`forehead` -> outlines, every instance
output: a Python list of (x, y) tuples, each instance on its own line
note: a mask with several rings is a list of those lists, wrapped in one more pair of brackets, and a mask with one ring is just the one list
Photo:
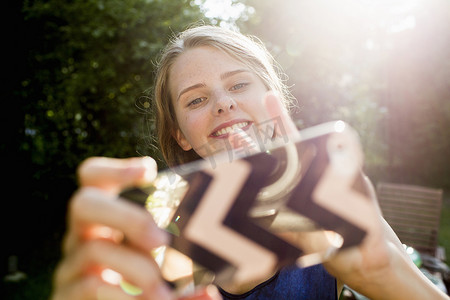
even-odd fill
[(243, 64), (233, 57), (224, 50), (211, 46), (206, 45), (204, 46), (200, 46), (185, 50), (185, 51), (176, 58), (173, 67), (185, 66), (191, 63), (197, 65), (199, 62), (201, 67), (202, 63), (204, 64), (210, 64), (214, 62), (214, 65), (229, 64), (229, 63), (242, 65)]
[(237, 68), (243, 68), (248, 69), (245, 65), (222, 50), (209, 46), (200, 46), (187, 50), (178, 56), (171, 67), (169, 74), (169, 83), (171, 89), (177, 87), (181, 84), (195, 84), (200, 81), (202, 82), (205, 80), (219, 77), (221, 73), (231, 71)]

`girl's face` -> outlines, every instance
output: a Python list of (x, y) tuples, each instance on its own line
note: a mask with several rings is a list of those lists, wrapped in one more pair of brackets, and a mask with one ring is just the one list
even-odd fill
[(170, 70), (169, 79), (169, 87), (179, 127), (175, 133), (175, 138), (182, 149), (186, 151), (193, 149), (203, 158), (231, 148), (227, 137), (234, 127), (242, 128), (254, 141), (261, 139), (261, 126), (269, 122), (269, 115), (263, 106), (263, 100), (267, 90), (261, 79), (246, 66), (218, 49), (208, 46), (202, 46), (188, 50), (180, 55), (175, 61)]

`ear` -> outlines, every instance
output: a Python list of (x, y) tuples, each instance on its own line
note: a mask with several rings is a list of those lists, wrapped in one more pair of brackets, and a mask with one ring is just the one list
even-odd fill
[(174, 138), (175, 138), (178, 144), (184, 151), (188, 151), (192, 149), (192, 147), (185, 137), (183, 133), (182, 133), (180, 129), (177, 129), (174, 134)]

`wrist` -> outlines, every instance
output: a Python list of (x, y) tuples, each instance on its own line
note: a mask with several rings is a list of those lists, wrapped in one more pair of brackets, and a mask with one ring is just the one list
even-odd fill
[(380, 264), (378, 268), (370, 269), (366, 272), (361, 272), (360, 280), (347, 284), (357, 291), (372, 299), (403, 299), (407, 300), (422, 299), (450, 299), (441, 291), (427, 278), (421, 272), (410, 260), (408, 256), (403, 254), (400, 249), (390, 242), (387, 246), (388, 254), (387, 259), (384, 264)]

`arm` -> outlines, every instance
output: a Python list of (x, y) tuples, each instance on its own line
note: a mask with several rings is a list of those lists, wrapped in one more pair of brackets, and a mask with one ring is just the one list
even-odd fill
[[(354, 289), (372, 299), (403, 299), (407, 300), (418, 299), (448, 299), (448, 296), (443, 293), (429, 280), (424, 276), (416, 266), (412, 265), (409, 258), (405, 258), (404, 254), (394, 243), (387, 241), (383, 248), (383, 253), (380, 257), (380, 253), (375, 250), (371, 255), (374, 261), (364, 264), (364, 259), (363, 254), (358, 253), (348, 254), (342, 254), (354, 257), (346, 259), (349, 263), (356, 258), (360, 260), (360, 264), (355, 264), (352, 268), (336, 270), (335, 262), (324, 264), (330, 272)], [(375, 261), (378, 257), (379, 261)]]
[(341, 281), (347, 284), (357, 291), (373, 299), (450, 299), (427, 278), (422, 273), (413, 263), (405, 251), (400, 241), (388, 223), (382, 218), (373, 186), (367, 177), (365, 177), (366, 191), (373, 203), (375, 209), (379, 214), (379, 224), (372, 226), (372, 230), (362, 246), (356, 249), (351, 249), (339, 255), (332, 261), (325, 264), (329, 271)]
[[(407, 300), (420, 299), (449, 299), (449, 297), (439, 290), (431, 281), (427, 279), (413, 263), (404, 250), (402, 245), (398, 238), (382, 216), (376, 197), (375, 191), (371, 183), (366, 177), (362, 177), (361, 187), (366, 198), (372, 199), (367, 204), (358, 193), (347, 194), (354, 198), (352, 203), (360, 206), (365, 212), (363, 217), (355, 215), (347, 205), (338, 204), (337, 210), (339, 214), (354, 222), (367, 231), (367, 235), (360, 246), (341, 251), (334, 257), (324, 264), (328, 271), (337, 278), (338, 283), (344, 283), (359, 292), (373, 299), (403, 299)], [(280, 134), (296, 137), (297, 131), (293, 122), (287, 114), (281, 107), (275, 96), (271, 95), (266, 98), (266, 107), (270, 116), (281, 120), (285, 132)], [(334, 192), (324, 188), (322, 198), (325, 202), (336, 200)], [(332, 177), (326, 182), (334, 182)], [(339, 190), (341, 186), (331, 186)], [(336, 210), (336, 202), (333, 206)], [(340, 176), (338, 182), (342, 181)]]

